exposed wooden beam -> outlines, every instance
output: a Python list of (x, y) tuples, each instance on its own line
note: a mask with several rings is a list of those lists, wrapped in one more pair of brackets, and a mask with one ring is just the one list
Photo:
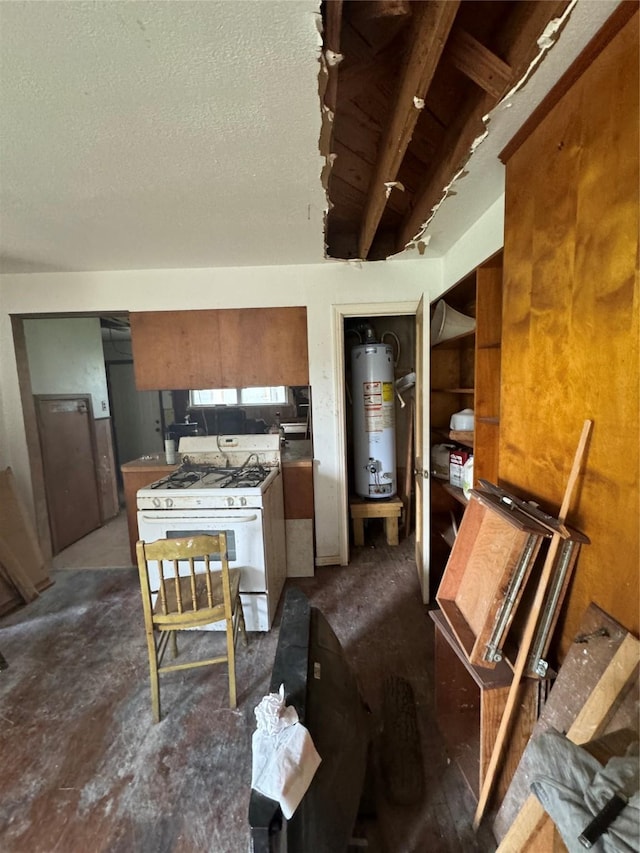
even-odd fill
[(504, 87), (497, 97), (487, 93), (479, 99), (471, 101), (461, 109), (455, 122), (448, 128), (440, 150), (447, 153), (440, 160), (437, 168), (426, 175), (422, 187), (416, 195), (412, 208), (399, 231), (396, 250), (400, 252), (411, 242), (431, 215), (433, 208), (442, 198), (444, 190), (460, 169), (469, 159), (473, 142), (483, 132), (484, 124), (482, 120), (522, 75), (538, 51), (537, 39), (551, 19), (562, 12), (567, 5), (566, 0), (541, 1), (534, 4), (516, 3), (512, 14), (499, 37), (504, 43), (503, 54), (512, 70), (512, 79), (504, 81)]
[(511, 80), (512, 72), (511, 67), (482, 44), (466, 31), (461, 28), (456, 28), (453, 32), (447, 48), (447, 54), (456, 68), (461, 71), (485, 91), (497, 98), (503, 93)]
[(414, 202), (398, 233), (396, 251), (400, 252), (414, 239), (430, 216), (434, 207), (442, 198), (444, 189), (459, 170), (468, 160), (473, 142), (482, 133), (484, 126), (482, 119), (495, 103), (495, 97), (486, 94), (468, 101), (466, 105), (461, 105), (457, 119), (446, 131), (439, 150), (441, 157), (436, 154), (436, 167), (427, 174), (422, 186), (416, 194)]
[(376, 19), (410, 15), (411, 13), (411, 5), (409, 0), (360, 0), (352, 5), (351, 15), (354, 20), (371, 19)]
[(368, 254), (387, 201), (387, 184), (396, 180), (398, 172), (421, 110), (414, 99), (425, 99), (446, 42), (456, 16), (460, 0), (433, 0), (421, 9), (421, 14), (417, 16), (406, 63), (399, 83), (393, 111), (383, 133), (379, 153), (369, 189), (359, 237), (359, 256), (364, 259)]

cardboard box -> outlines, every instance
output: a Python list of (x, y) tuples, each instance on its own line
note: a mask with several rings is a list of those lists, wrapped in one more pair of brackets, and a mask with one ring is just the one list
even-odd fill
[(463, 468), (468, 458), (472, 455), (470, 451), (456, 449), (449, 452), (449, 481), (451, 485), (462, 488), (463, 484)]

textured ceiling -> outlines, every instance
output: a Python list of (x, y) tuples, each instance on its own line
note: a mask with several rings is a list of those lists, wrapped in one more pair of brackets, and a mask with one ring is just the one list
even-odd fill
[[(323, 125), (319, 94), (320, 0), (111, 0), (91, 2), (76, 0), (0, 0), (0, 272), (176, 268), (314, 263), (323, 261), (326, 200), (319, 143)], [(542, 53), (532, 78), (488, 116), (488, 133), (426, 230), (422, 249), (428, 255), (443, 255), (503, 191), (504, 171), (496, 155), (615, 8), (618, 0), (572, 0), (557, 47)], [(415, 248), (401, 257), (418, 257)]]
[(321, 119), (318, 95), (319, 3), (306, 0), (263, 2), (9, 2), (0, 2), (0, 195), (2, 270), (45, 269), (79, 270), (188, 267), (315, 262), (323, 260), (323, 219), (326, 202), (320, 179), (322, 164), (318, 148)]

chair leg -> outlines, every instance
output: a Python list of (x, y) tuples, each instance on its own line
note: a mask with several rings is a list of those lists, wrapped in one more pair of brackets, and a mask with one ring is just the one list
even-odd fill
[(235, 647), (234, 638), (233, 619), (229, 617), (226, 621), (227, 654), (230, 700), (230, 708), (237, 708), (236, 684), (235, 673)]
[(160, 723), (160, 702), (159, 681), (157, 651), (153, 631), (147, 631), (147, 640), (149, 659), (151, 696), (152, 710), (153, 719), (155, 723)]
[(239, 596), (238, 598), (237, 606), (239, 607), (239, 618), (240, 628), (243, 638), (243, 643), (246, 648), (248, 644), (243, 608), (240, 598)]

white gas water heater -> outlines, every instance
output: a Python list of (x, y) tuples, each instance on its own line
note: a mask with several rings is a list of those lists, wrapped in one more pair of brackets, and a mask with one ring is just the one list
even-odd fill
[(351, 355), (352, 369), (353, 437), (355, 490), (359, 496), (369, 499), (382, 499), (394, 496), (397, 490), (395, 435), (394, 362), (392, 346), (383, 343), (370, 342), (353, 346)]

